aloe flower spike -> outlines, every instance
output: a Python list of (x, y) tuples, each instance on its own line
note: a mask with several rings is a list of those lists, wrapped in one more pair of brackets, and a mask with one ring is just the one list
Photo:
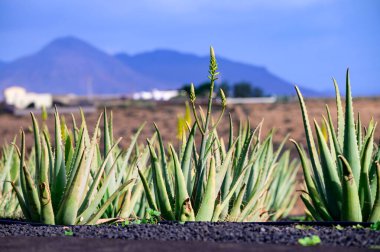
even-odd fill
[(205, 133), (203, 129), (202, 125), (197, 114), (197, 111), (195, 107), (195, 100), (196, 100), (194, 84), (192, 83), (191, 82), (190, 88), (190, 92), (189, 96), (191, 104), (192, 104), (192, 108), (194, 116), (195, 119), (199, 129), (200, 129), (202, 135), (205, 135)]

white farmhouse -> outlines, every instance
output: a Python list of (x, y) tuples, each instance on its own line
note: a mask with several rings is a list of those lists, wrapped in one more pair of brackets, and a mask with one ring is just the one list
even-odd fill
[(52, 107), (53, 103), (53, 98), (51, 94), (42, 94), (30, 92), (27, 92), (25, 88), (17, 86), (13, 86), (11, 87), (5, 88), (3, 92), (6, 104), (12, 106), (13, 106), (18, 109), (24, 109), (30, 107), (31, 107), (39, 109), (43, 107), (48, 108)]
[(138, 92), (133, 94), (132, 97), (135, 100), (153, 100), (160, 101), (158, 100), (166, 101), (171, 99), (179, 95), (179, 91), (177, 90), (160, 90), (154, 89), (151, 91), (146, 91)]

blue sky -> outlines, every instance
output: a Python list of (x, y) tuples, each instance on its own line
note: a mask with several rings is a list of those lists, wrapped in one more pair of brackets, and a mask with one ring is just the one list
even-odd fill
[(330, 90), (332, 86), (331, 77), (335, 77), (343, 85), (346, 67), (350, 67), (354, 93), (358, 95), (366, 93), (380, 93), (380, 1), (376, 0), (239, 0), (232, 1), (222, 0), (198, 0), (184, 1), (172, 0), (140, 1), (116, 0), (83, 0), (79, 1), (59, 0), (0, 0), (0, 60), (9, 61), (36, 51), (55, 38), (70, 35), (83, 39), (110, 53), (125, 52), (132, 54), (160, 48), (172, 49), (203, 55), (207, 55), (209, 45), (214, 45), (217, 54), (235, 60), (265, 66), (272, 72), (293, 83), (320, 90)]

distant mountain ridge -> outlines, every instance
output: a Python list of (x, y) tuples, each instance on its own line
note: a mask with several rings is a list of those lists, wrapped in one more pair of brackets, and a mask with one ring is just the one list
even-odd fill
[[(170, 50), (159, 50), (137, 54), (132, 56), (124, 53), (110, 55), (81, 40), (74, 37), (57, 38), (35, 54), (29, 55), (8, 63), (0, 62), (0, 88), (2, 89), (8, 86), (19, 85), (36, 92), (71, 93), (83, 95), (88, 94), (114, 94), (119, 93), (128, 94), (138, 91), (155, 89), (176, 89), (187, 83), (193, 82), (198, 84), (207, 80), (208, 58), (186, 53), (182, 53)], [(229, 60), (217, 55), (221, 80), (233, 83), (240, 81), (247, 81), (258, 87), (262, 88), (267, 94), (282, 95), (294, 95), (294, 88), (290, 83), (272, 74), (264, 68)], [(304, 94), (309, 96), (318, 95), (318, 93), (308, 89), (303, 89)]]
[[(207, 80), (209, 57), (207, 56), (200, 57), (193, 54), (182, 53), (171, 50), (156, 50), (151, 52), (143, 53), (132, 56), (123, 53), (114, 55), (128, 66), (137, 71), (153, 78), (162, 80), (173, 85), (177, 83), (181, 84), (193, 82), (199, 84)], [(217, 60), (220, 73), (219, 77), (220, 81), (225, 81), (231, 84), (243, 81), (247, 81), (253, 85), (262, 89), (268, 94), (281, 95), (293, 95), (295, 94), (293, 85), (269, 72), (266, 68), (243, 63), (236, 62), (222, 57), (217, 56)], [(318, 95), (318, 92), (308, 89), (302, 88), (304, 94), (309, 96)]]

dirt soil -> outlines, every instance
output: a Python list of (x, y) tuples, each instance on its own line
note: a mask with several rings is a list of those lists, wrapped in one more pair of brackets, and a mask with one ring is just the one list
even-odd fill
[[(220, 136), (228, 143), (229, 125), (228, 114), (230, 112), (235, 123), (234, 130), (236, 135), (239, 120), (244, 121), (249, 118), (252, 126), (256, 126), (264, 118), (263, 136), (273, 128), (277, 129), (274, 138), (275, 144), (279, 144), (286, 135), (290, 133), (290, 137), (300, 142), (305, 145), (306, 143), (301, 114), (298, 101), (290, 101), (286, 102), (279, 102), (272, 104), (262, 104), (238, 105), (228, 106), (227, 110), (218, 130)], [(113, 117), (114, 133), (115, 138), (123, 137), (121, 144), (124, 147), (128, 146), (131, 137), (137, 130), (142, 123), (147, 122), (139, 139), (139, 143), (144, 143), (146, 138), (151, 137), (154, 132), (153, 121), (157, 124), (166, 143), (170, 142), (177, 146), (180, 142), (176, 139), (177, 129), (177, 116), (185, 114), (185, 105), (179, 105), (156, 103), (146, 103), (144, 104), (112, 108)], [(32, 134), (30, 130), (31, 121), (30, 116), (18, 117), (8, 114), (2, 113), (0, 116), (0, 143), (5, 142), (9, 143), (20, 130), (22, 128), (27, 132), (27, 145), (31, 146), (32, 142)], [(380, 98), (360, 98), (354, 100), (354, 108), (355, 113), (359, 113), (364, 125), (368, 124), (372, 116), (376, 121), (380, 121)], [(335, 121), (336, 112), (334, 99), (310, 99), (306, 101), (311, 123), (313, 118), (320, 122), (322, 119), (321, 114), (325, 114), (325, 104), (328, 104)], [(94, 126), (101, 110), (99, 110), (99, 113), (87, 114), (87, 123), (90, 127)], [(292, 157), (297, 157), (296, 151), (292, 144), (288, 141), (285, 147), (291, 150)], [(298, 202), (293, 214), (302, 214), (303, 207), (301, 202)], [(46, 123), (53, 133), (53, 117), (51, 114)], [(214, 106), (213, 116), (216, 118), (220, 112), (220, 107)], [(65, 115), (66, 120), (71, 126), (71, 115)], [(379, 128), (375, 133), (377, 143), (380, 137)], [(78, 113), (75, 116), (79, 122), (80, 117)], [(302, 179), (301, 173), (298, 179)]]
[[(305, 144), (305, 138), (300, 109), (297, 101), (290, 101), (288, 102), (279, 102), (272, 104), (249, 104), (228, 106), (226, 112), (218, 130), (220, 136), (224, 137), (227, 143), (228, 138), (229, 128), (228, 114), (230, 112), (235, 123), (235, 135), (238, 128), (238, 120), (245, 121), (248, 117), (252, 126), (256, 126), (264, 118), (263, 136), (272, 128), (277, 128), (274, 140), (278, 144), (288, 133), (294, 139)], [(139, 127), (143, 122), (147, 122), (140, 137), (140, 142), (144, 142), (146, 138), (151, 136), (154, 131), (153, 121), (157, 124), (165, 141), (168, 142), (177, 143), (176, 135), (177, 129), (177, 116), (185, 114), (185, 105), (179, 105), (156, 103), (147, 103), (146, 105), (132, 106), (128, 106), (109, 109), (112, 110), (114, 119), (114, 133), (115, 137), (123, 137), (122, 145), (127, 146), (131, 136)], [(31, 122), (30, 116), (16, 117), (10, 114), (0, 113), (0, 141), (6, 142), (10, 142), (22, 127), (26, 132), (30, 128)], [(354, 109), (355, 113), (359, 113), (363, 123), (367, 125), (372, 116), (376, 121), (380, 121), (380, 97), (378, 98), (364, 98), (354, 99)], [(310, 99), (306, 101), (311, 123), (313, 118), (320, 122), (322, 119), (321, 115), (325, 113), (325, 104), (329, 106), (334, 119), (336, 114), (335, 103), (334, 99)], [(94, 126), (101, 110), (97, 113), (89, 114), (86, 116), (88, 125)], [(220, 107), (214, 106), (213, 116), (216, 118), (220, 112)], [(51, 130), (53, 127), (53, 116), (49, 116), (47, 124)], [(65, 115), (67, 123), (71, 126), (71, 115)], [(377, 130), (375, 134), (378, 141), (380, 136)], [(77, 112), (75, 115), (78, 121), (81, 120)], [(294, 149), (289, 142), (286, 147)], [(31, 144), (31, 138), (27, 143)]]

